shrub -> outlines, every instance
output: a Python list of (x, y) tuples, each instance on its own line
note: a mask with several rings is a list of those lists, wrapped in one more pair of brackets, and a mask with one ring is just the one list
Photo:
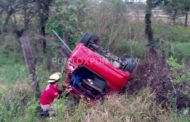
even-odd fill
[(189, 83), (190, 79), (190, 70), (187, 68), (186, 68), (184, 64), (180, 64), (176, 62), (178, 61), (174, 58), (172, 57), (170, 57), (167, 61), (170, 67), (172, 72), (171, 73), (172, 82), (176, 83), (185, 82)]
[(0, 121), (5, 122), (9, 121), (13, 121), (16, 117), (22, 115), (24, 112), (25, 108), (30, 100), (35, 97), (34, 96), (34, 95), (28, 84), (24, 84), (16, 83), (17, 84), (7, 87), (6, 91), (5, 91), (0, 100), (0, 111), (1, 109), (0, 116)]

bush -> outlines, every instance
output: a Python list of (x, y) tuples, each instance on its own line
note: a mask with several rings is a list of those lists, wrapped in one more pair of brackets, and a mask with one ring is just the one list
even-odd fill
[(4, 92), (5, 93), (1, 96), (0, 103), (0, 121), (3, 122), (13, 121), (16, 117), (21, 116), (24, 112), (27, 105), (29, 101), (34, 98), (34, 95), (28, 84), (15, 83), (17, 84), (13, 85), (12, 85), (8, 87), (7, 88)]
[(184, 64), (179, 64), (175, 58), (171, 57), (167, 60), (167, 61), (171, 69), (171, 76), (172, 82), (176, 83), (185, 82), (189, 84), (190, 82), (189, 83), (190, 79), (190, 70), (187, 68), (186, 68)]

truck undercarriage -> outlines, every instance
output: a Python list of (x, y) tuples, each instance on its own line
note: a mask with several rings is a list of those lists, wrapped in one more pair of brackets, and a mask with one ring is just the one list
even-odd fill
[(68, 60), (66, 66), (66, 78), (67, 76), (65, 83), (63, 84), (63, 88), (71, 87), (71, 91), (69, 93), (74, 95), (76, 98), (80, 99), (81, 97), (85, 98), (88, 102), (93, 102), (99, 99), (101, 99), (106, 95), (113, 91), (119, 92), (120, 91), (125, 87), (135, 68), (137, 63), (136, 60), (126, 55), (120, 58), (111, 53), (107, 50), (98, 45), (99, 38), (95, 35), (91, 35), (87, 33), (85, 33), (73, 51), (69, 53), (69, 51), (64, 49), (61, 49), (63, 54), (64, 53), (68, 56)]

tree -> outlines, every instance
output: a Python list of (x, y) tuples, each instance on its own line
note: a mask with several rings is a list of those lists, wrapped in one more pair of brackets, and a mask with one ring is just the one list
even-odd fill
[(145, 21), (145, 33), (147, 37), (149, 45), (150, 44), (153, 42), (153, 34), (151, 21), (151, 17), (153, 5), (152, 4), (152, 0), (147, 0), (146, 4), (146, 8)]
[(150, 48), (149, 49), (150, 53), (153, 52), (155, 52), (154, 48), (155, 44), (154, 45), (155, 41), (153, 34), (152, 26), (151, 22), (152, 10), (153, 8), (157, 7), (157, 6), (165, 3), (165, 0), (147, 0), (146, 2), (146, 6), (145, 21), (145, 35), (146, 35), (148, 40), (148, 44)]
[[(31, 19), (30, 20), (33, 10), (33, 6), (34, 0), (1, 0), (0, 3), (1, 12), (6, 16), (4, 19), (2, 30), (5, 31), (10, 31), (14, 33), (18, 39), (22, 36), (23, 32), (27, 30), (28, 29), (28, 25)], [(18, 15), (17, 13), (21, 13), (19, 14), (20, 16), (19, 21), (25, 20), (23, 21), (23, 25), (19, 25), (19, 28), (17, 24), (18, 18), (15, 17), (16, 13)]]
[[(32, 87), (35, 91), (37, 96), (39, 96), (40, 91), (39, 88), (39, 84), (37, 80), (37, 77), (35, 67), (35, 59), (33, 54), (32, 49), (29, 38), (26, 34), (28, 30), (30, 22), (31, 22), (31, 18), (34, 17), (33, 14), (35, 10), (34, 7), (34, 0), (1, 0), (0, 3), (0, 10), (4, 12), (5, 16), (4, 23), (3, 31), (8, 30), (8, 26), (12, 27), (11, 28), (9, 31), (15, 35), (16, 39), (19, 43), (23, 51), (24, 58), (29, 71), (29, 75), (32, 82)], [(19, 15), (19, 17), (15, 17), (18, 15)], [(20, 21), (19, 23), (16, 21)]]
[(78, 41), (77, 38), (80, 38), (81, 34), (82, 31), (83, 33), (82, 27), (83, 29), (85, 19), (87, 4), (88, 1), (86, 0), (63, 0), (65, 1), (59, 0), (57, 0), (52, 3), (53, 7), (51, 8), (55, 7), (56, 8), (52, 10), (53, 16), (50, 17), (47, 24), (47, 29), (50, 33), (52, 29), (53, 29), (64, 39), (69, 46), (70, 48), (74, 48), (75, 46), (76, 41)]
[(181, 0), (180, 3), (180, 7), (183, 15), (184, 13), (185, 15), (184, 27), (187, 27), (188, 25), (188, 13), (190, 10), (190, 0)]
[(167, 0), (166, 4), (164, 6), (164, 10), (171, 16), (172, 22), (174, 25), (176, 22), (177, 15), (180, 13), (180, 2), (182, 1), (178, 0)]
[(50, 6), (52, 2), (52, 0), (36, 0), (37, 5), (37, 9), (39, 20), (39, 26), (40, 40), (43, 50), (44, 53), (46, 53), (47, 47), (46, 40), (45, 35), (46, 37), (46, 24), (48, 20), (49, 16)]
[(184, 26), (187, 27), (188, 19), (188, 11), (190, 11), (190, 1), (188, 0), (167, 0), (166, 5), (165, 4), (164, 8), (169, 15), (171, 16), (173, 23), (174, 25), (175, 23), (175, 21), (177, 17), (177, 15), (185, 15), (185, 17)]

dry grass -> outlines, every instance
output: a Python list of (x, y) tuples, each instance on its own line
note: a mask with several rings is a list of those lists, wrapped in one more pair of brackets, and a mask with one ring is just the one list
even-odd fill
[(164, 110), (160, 105), (155, 102), (155, 97), (154, 93), (151, 93), (149, 89), (144, 89), (139, 92), (139, 94), (131, 96), (124, 94), (125, 95), (120, 95), (116, 94), (112, 96), (108, 96), (104, 101), (103, 103), (97, 103), (97, 105), (90, 107), (89, 108), (85, 110), (85, 114), (82, 115), (80, 121), (89, 122), (176, 122), (183, 122), (187, 121), (190, 119), (183, 117), (181, 119), (181, 115), (178, 115), (171, 110)]
[(116, 94), (112, 96), (108, 96), (105, 100), (103, 104), (102, 103), (98, 103), (97, 105), (92, 107), (87, 110), (86, 114), (83, 118), (84, 121), (89, 122), (103, 122), (101, 121), (110, 122), (129, 122), (134, 121), (136, 122), (144, 120), (152, 120), (152, 117), (150, 112), (150, 108), (153, 106), (154, 102), (150, 102), (153, 100), (154, 96), (154, 94), (136, 96), (134, 97), (126, 95), (118, 95)]
[(66, 106), (66, 104), (65, 99), (60, 99), (57, 103), (57, 115), (56, 117), (46, 118), (46, 119), (35, 116), (34, 111), (29, 111), (24, 114), (19, 120), (29, 121), (44, 122), (59, 122), (63, 121), (70, 122), (186, 122), (190, 121), (188, 115), (176, 113), (173, 111), (168, 109), (168, 110), (163, 109), (160, 105), (155, 102), (155, 94), (150, 91), (148, 88), (141, 90), (138, 94), (134, 95), (120, 94), (116, 94), (109, 96), (104, 99), (104, 101), (99, 102), (95, 105), (91, 106), (87, 105), (84, 101), (80, 101), (80, 103), (76, 106), (71, 108)]
[[(60, 99), (57, 103), (57, 116), (52, 118), (48, 118), (44, 119), (39, 117), (36, 113), (37, 102), (35, 99), (31, 99), (32, 93), (31, 89), (25, 84), (18, 84), (13, 88), (12, 92), (7, 92), (4, 100), (10, 105), (14, 107), (12, 113), (11, 118), (7, 118), (4, 120), (15, 120), (20, 122), (25, 121), (48, 122), (59, 122), (63, 121), (70, 122), (189, 122), (188, 115), (182, 114), (177, 114), (171, 110), (167, 110), (163, 109), (160, 105), (155, 102), (155, 94), (153, 93), (147, 88), (139, 91), (138, 94), (133, 95), (121, 94), (116, 94), (106, 97), (105, 99), (92, 106), (87, 105), (84, 101), (80, 101), (80, 103), (76, 106), (71, 108), (66, 106), (66, 99)], [(22, 110), (25, 111), (22, 115), (17, 112)], [(4, 112), (8, 113), (8, 109), (4, 108)]]

